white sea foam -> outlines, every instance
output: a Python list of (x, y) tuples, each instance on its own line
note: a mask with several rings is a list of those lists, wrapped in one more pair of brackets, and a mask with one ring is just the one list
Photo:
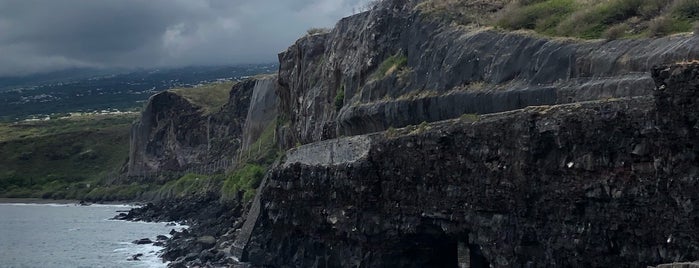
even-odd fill
[[(127, 208), (129, 209), (141, 207), (137, 205), (125, 204), (91, 204), (86, 206), (87, 207), (106, 207), (123, 208)], [(79, 205), (81, 204), (77, 204), (75, 205)]]
[[(188, 227), (183, 225), (166, 226), (165, 222), (153, 223), (102, 220), (108, 217), (116, 215), (114, 207), (121, 208), (125, 205), (77, 206), (73, 204), (57, 204), (5, 203), (0, 205), (0, 227), (7, 232), (0, 241), (0, 253), (1, 267), (23, 267), (23, 264), (31, 263), (37, 267), (163, 267), (168, 264), (162, 262), (158, 255), (162, 248), (151, 244), (139, 245), (133, 244), (131, 241), (147, 237), (154, 241), (157, 235), (167, 235), (172, 228), (177, 230)], [(27, 234), (44, 234), (41, 239), (27, 239)], [(144, 254), (139, 261), (127, 261), (136, 254)], [(41, 254), (31, 254), (27, 252), (41, 252)]]
[(168, 263), (165, 263), (160, 259), (159, 254), (163, 249), (163, 247), (156, 246), (152, 244), (145, 244), (139, 245), (131, 243), (125, 242), (119, 242), (118, 244), (124, 246), (113, 250), (113, 251), (116, 254), (120, 256), (118, 257), (125, 260), (134, 256), (138, 254), (144, 254), (140, 256), (138, 261), (127, 261), (129, 266), (140, 267), (166, 267)]

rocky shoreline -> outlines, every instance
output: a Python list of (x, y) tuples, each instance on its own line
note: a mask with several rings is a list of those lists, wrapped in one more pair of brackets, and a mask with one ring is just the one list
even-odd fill
[[(152, 243), (157, 246), (164, 246), (160, 256), (164, 262), (170, 262), (167, 267), (222, 267), (234, 265), (235, 261), (230, 254), (231, 245), (243, 223), (245, 212), (245, 207), (238, 204), (219, 202), (219, 196), (212, 193), (210, 194), (183, 199), (170, 199), (147, 203), (143, 206), (118, 215), (112, 218), (116, 220), (158, 222), (176, 222), (189, 227), (178, 230), (172, 229), (169, 237), (158, 235), (154, 242), (148, 238), (138, 239), (133, 243)], [(133, 255), (132, 259), (137, 262), (138, 256)]]

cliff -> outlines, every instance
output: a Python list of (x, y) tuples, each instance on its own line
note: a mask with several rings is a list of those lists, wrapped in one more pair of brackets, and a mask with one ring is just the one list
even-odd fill
[(655, 39), (580, 41), (572, 39), (553, 39), (522, 32), (504, 32), (483, 27), (477, 28), (449, 24), (423, 13), (418, 6), (421, 1), (394, 0), (381, 2), (372, 10), (342, 19), (330, 33), (305, 36), (279, 55), (280, 114), (289, 121), (279, 131), (284, 147), (290, 148), (298, 142), (304, 144), (342, 136), (364, 134), (396, 127), (454, 118), (471, 113), (482, 114), (512, 110), (534, 105), (548, 105), (619, 97), (649, 95), (654, 85), (648, 71), (653, 65), (680, 61), (699, 57), (698, 38), (693, 35), (679, 35)]
[(257, 265), (281, 267), (440, 267), (462, 265), (469, 267), (538, 267), (542, 266), (583, 267), (642, 266), (666, 262), (699, 259), (699, 214), (695, 208), (699, 198), (696, 161), (699, 88), (699, 63), (653, 68), (654, 95), (551, 106), (537, 106), (509, 112), (467, 117), (383, 132), (316, 142), (289, 151), (284, 159), (267, 174), (236, 244), (238, 257)]
[[(417, 0), (386, 0), (366, 12), (342, 19), (330, 33), (308, 34), (279, 55), (280, 67), (276, 77), (248, 81), (234, 86), (228, 103), (219, 111), (209, 115), (177, 94), (163, 93), (153, 97), (140, 122), (133, 128), (131, 173), (176, 170), (224, 159), (251, 157), (252, 151), (261, 151), (260, 137), (274, 135), (281, 149), (291, 149), (267, 171), (248, 210), (237, 207), (232, 219), (216, 218), (228, 231), (218, 229), (215, 246), (173, 253), (176, 265), (205, 265), (207, 253), (229, 253), (253, 266), (290, 267), (489, 267), (538, 267), (542, 266), (605, 267), (619, 265), (632, 267), (699, 259), (697, 192), (696, 143), (698, 63), (656, 67), (699, 57), (698, 37), (689, 33), (654, 39), (592, 40), (549, 38), (526, 32), (508, 32), (486, 27), (454, 24), (425, 13)], [(245, 179), (261, 167), (238, 173), (231, 189), (257, 184)], [(192, 210), (208, 211), (205, 200)], [(246, 200), (239, 190), (237, 200)]]
[(149, 100), (140, 118), (132, 127), (130, 152), (128, 166), (128, 175), (139, 176), (152, 180), (163, 174), (188, 170), (203, 173), (222, 172), (231, 167), (239, 151), (258, 139), (261, 133), (260, 129), (272, 122), (276, 115), (277, 98), (275, 94), (276, 88), (276, 75), (254, 78), (232, 85), (228, 99), (221, 107), (211, 112), (206, 111), (202, 106), (173, 91), (165, 91), (152, 96)]
[[(289, 151), (281, 162), (267, 174), (233, 248), (234, 255), (253, 264), (280, 267), (422, 267), (467, 265), (471, 267), (552, 266), (606, 267), (622, 264), (632, 267), (697, 258), (696, 213), (692, 207), (697, 198), (692, 152), (682, 148), (696, 148), (690, 129), (697, 120), (692, 117), (695, 80), (696, 66), (677, 66), (651, 74), (652, 66), (698, 58), (697, 35), (678, 35), (661, 38), (587, 41), (546, 38), (523, 32), (503, 32), (489, 28), (456, 26), (422, 13), (419, 1), (381, 1), (374, 9), (341, 20), (331, 32), (305, 36), (279, 55), (280, 124), (277, 131), (282, 148), (307, 144)], [(679, 81), (667, 84), (668, 73)]]

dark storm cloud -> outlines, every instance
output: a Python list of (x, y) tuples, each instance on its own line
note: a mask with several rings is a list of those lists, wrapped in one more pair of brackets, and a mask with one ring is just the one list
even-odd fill
[(332, 26), (334, 22), (362, 4), (363, 0), (251, 0), (247, 1), (229, 0), (0, 0), (0, 76), (17, 75), (76, 67), (149, 67), (264, 62), (274, 61), (277, 53), (289, 45), (309, 28), (319, 26)]

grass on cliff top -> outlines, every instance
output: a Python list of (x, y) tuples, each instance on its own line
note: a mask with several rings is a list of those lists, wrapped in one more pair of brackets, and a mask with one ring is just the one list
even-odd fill
[[(665, 36), (676, 33), (698, 31), (697, 24), (699, 17), (699, 1), (695, 0), (534, 0), (498, 0), (494, 1), (470, 0), (463, 1), (455, 0), (429, 0), (417, 6), (422, 12), (432, 17), (464, 25), (493, 26), (507, 30), (516, 30), (525, 29), (549, 36), (588, 39), (604, 38), (609, 39)], [(468, 18), (477, 15), (476, 19)], [(456, 1), (458, 4), (448, 4)]]
[(185, 98), (194, 104), (200, 106), (204, 110), (205, 114), (209, 114), (218, 111), (228, 100), (231, 89), (236, 82), (228, 81), (226, 82), (217, 82), (191, 88), (184, 88), (170, 89), (170, 91), (184, 97)]
[(0, 172), (0, 196), (7, 197), (75, 198), (89, 191), (88, 184), (93, 185), (107, 174), (120, 168), (128, 156), (130, 127), (137, 114), (124, 114), (122, 115), (89, 115), (43, 121), (8, 123), (0, 123)]

